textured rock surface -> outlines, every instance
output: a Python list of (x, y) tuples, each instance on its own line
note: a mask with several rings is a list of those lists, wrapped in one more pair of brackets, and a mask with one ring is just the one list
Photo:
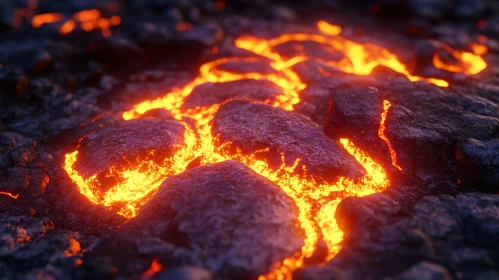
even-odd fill
[(377, 88), (368, 87), (359, 87), (348, 90), (341, 91), (332, 95), (324, 125), (324, 132), (333, 139), (347, 138), (354, 142), (356, 146), (367, 152), (384, 166), (391, 166), (391, 161), (390, 152), (386, 143), (378, 135), (383, 109), (383, 102), (379, 97)]
[(212, 132), (217, 138), (220, 143), (231, 142), (231, 147), (240, 149), (243, 154), (253, 154), (266, 148), (270, 150), (261, 153), (273, 167), (279, 167), (282, 162), (280, 153), (284, 154), (284, 164), (292, 166), (299, 157), (301, 164), (305, 165), (309, 173), (333, 181), (339, 176), (355, 177), (361, 175), (363, 171), (362, 167), (337, 143), (330, 140), (312, 123), (301, 115), (266, 105), (242, 101), (232, 101), (220, 107), (213, 120)]
[[(120, 231), (122, 236), (137, 236), (138, 240), (157, 238), (156, 246), (139, 245), (139, 250), (152, 257), (156, 255), (167, 260), (176, 257), (181, 258), (170, 262), (182, 262), (205, 267), (214, 273), (217, 279), (255, 278), (269, 269), (272, 263), (291, 255), (302, 247), (303, 243), (301, 233), (296, 227), (296, 210), (291, 199), (279, 188), (240, 163), (233, 161), (220, 162), (191, 169), (181, 174), (165, 180), (156, 194), (140, 211), (139, 215), (123, 226)], [(168, 244), (172, 244), (176, 249), (161, 251)]]
[[(469, 137), (482, 141), (489, 141), (498, 137), (499, 121), (499, 110), (493, 89), (477, 92), (457, 87), (451, 91), (422, 82), (412, 83), (402, 76), (382, 67), (376, 67), (372, 76), (365, 77), (348, 75), (334, 70), (329, 77), (325, 77), (318, 72), (318, 65), (313, 63), (303, 63), (296, 66), (298, 73), (313, 85), (302, 91), (302, 102), (296, 106), (298, 111), (306, 115), (319, 124), (324, 124), (326, 133), (333, 137), (342, 132), (349, 132), (354, 137), (359, 138), (358, 142), (384, 162), (388, 153), (379, 151), (379, 147), (386, 146), (382, 143), (368, 147), (363, 142), (368, 138), (377, 143), (374, 131), (376, 101), (373, 93), (367, 95), (372, 102), (356, 101), (355, 97), (362, 94), (362, 87), (358, 88), (358, 84), (376, 87), (378, 99), (391, 101), (392, 105), (387, 116), (385, 133), (397, 154), (397, 159), (404, 172), (413, 174), (423, 181), (431, 177), (434, 181), (436, 176), (448, 177), (448, 180), (456, 181), (456, 164), (455, 151), (459, 143), (466, 142)], [(336, 129), (342, 121), (353, 128)], [(338, 101), (335, 111), (333, 106), (328, 112), (328, 103), (332, 106)], [(355, 118), (344, 118), (349, 111)], [(363, 134), (368, 126), (370, 130)]]
[(499, 192), (499, 139), (496, 139), (488, 141), (480, 141), (473, 139), (468, 139), (459, 146), (456, 152), (456, 156), (458, 164), (458, 178), (461, 184), (471, 187), (475, 187), (480, 190), (494, 192)]
[(120, 165), (132, 164), (136, 163), (141, 159), (149, 159), (161, 164), (165, 159), (171, 157), (174, 153), (183, 143), (183, 135), (184, 129), (183, 125), (175, 121), (167, 121), (146, 118), (121, 123), (115, 126), (105, 128), (95, 133), (89, 135), (81, 141), (78, 154), (76, 165), (77, 170), (85, 177), (89, 177), (95, 174), (104, 174), (112, 166), (120, 167)]
[(208, 83), (197, 86), (185, 100), (184, 106), (188, 108), (193, 108), (197, 106), (205, 106), (219, 103), (233, 98), (257, 100), (257, 101), (274, 100), (276, 95), (282, 94), (282, 90), (275, 84), (269, 81), (248, 80), (239, 80), (231, 82), (221, 83)]
[(427, 262), (422, 262), (416, 265), (415, 265), (405, 272), (398, 275), (393, 278), (395, 280), (414, 280), (419, 279), (440, 280), (451, 280), (453, 279), (446, 269), (439, 265), (434, 264)]
[[(379, 194), (362, 198), (349, 198), (341, 202), (336, 213), (340, 225), (348, 234), (345, 239), (342, 252), (326, 266), (341, 266), (349, 278), (357, 279), (367, 277), (380, 278), (401, 273), (400, 277), (417, 277), (399, 279), (423, 279), (426, 274), (439, 275), (445, 279), (449, 279), (444, 269), (424, 264), (409, 268), (426, 259), (441, 264), (452, 275), (464, 279), (471, 278), (492, 279), (499, 274), (495, 265), (499, 259), (497, 247), (499, 222), (499, 196), (494, 194), (469, 193), (454, 197), (446, 195), (424, 197), (412, 207), (405, 209), (390, 198)], [(362, 265), (362, 270), (355, 269), (358, 265)], [(370, 258), (374, 254), (377, 258)]]

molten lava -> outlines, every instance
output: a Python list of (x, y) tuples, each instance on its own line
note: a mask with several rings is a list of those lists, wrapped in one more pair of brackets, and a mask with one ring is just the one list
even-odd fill
[[(385, 169), (348, 139), (340, 139), (340, 143), (347, 152), (356, 159), (366, 172), (365, 176), (356, 179), (341, 177), (333, 184), (326, 183), (320, 178), (313, 177), (305, 172), (296, 172), (303, 169), (299, 159), (291, 166), (287, 166), (283, 163), (279, 168), (271, 168), (268, 162), (259, 158), (255, 154), (244, 155), (239, 151), (230, 151), (227, 147), (229, 143), (214, 145), (217, 135), (212, 135), (210, 123), (221, 104), (217, 104), (189, 109), (183, 106), (185, 99), (196, 86), (208, 83), (221, 83), (245, 79), (266, 80), (275, 83), (285, 93), (263, 103), (291, 111), (294, 105), (300, 102), (299, 92), (307, 87), (292, 67), (298, 63), (312, 59), (349, 73), (360, 75), (369, 75), (377, 65), (383, 65), (405, 75), (412, 81), (423, 80), (442, 86), (449, 86), (446, 81), (436, 79), (413, 76), (394, 54), (379, 46), (372, 44), (359, 44), (339, 36), (342, 28), (320, 21), (318, 26), (320, 33), (314, 34), (299, 33), (287, 34), (268, 40), (250, 37), (240, 37), (235, 40), (235, 46), (252, 53), (257, 57), (231, 58), (223, 58), (203, 64), (200, 68), (198, 77), (183, 87), (176, 89), (155, 100), (141, 102), (122, 115), (125, 120), (138, 118), (147, 111), (158, 108), (166, 109), (181, 123), (186, 117), (195, 121), (194, 128), (184, 123), (186, 129), (184, 134), (185, 144), (179, 148), (167, 165), (159, 165), (151, 161), (145, 161), (136, 166), (129, 166), (127, 170), (115, 170), (124, 180), (104, 193), (96, 176), (85, 179), (73, 166), (78, 159), (78, 150), (67, 154), (64, 168), (82, 193), (91, 201), (108, 207), (127, 217), (134, 217), (138, 210), (155, 192), (163, 180), (172, 175), (182, 173), (193, 159), (200, 158), (201, 164), (212, 163), (233, 159), (239, 161), (276, 184), (293, 199), (298, 209), (299, 226), (303, 229), (304, 246), (292, 256), (273, 265), (269, 273), (260, 277), (262, 279), (289, 279), (293, 271), (302, 266), (308, 258), (312, 257), (319, 241), (323, 241), (327, 246), (327, 257), (322, 261), (328, 261), (338, 253), (343, 235), (334, 218), (337, 205), (343, 198), (351, 196), (364, 196), (385, 190), (391, 184)], [(342, 52), (345, 56), (339, 60), (331, 61), (320, 58), (298, 55), (287, 59), (274, 49), (289, 42), (313, 42), (330, 49)], [(254, 72), (236, 73), (224, 70), (218, 67), (231, 62), (258, 62), (267, 63), (275, 72), (265, 74)], [(389, 147), (394, 167), (401, 169), (397, 164), (397, 156), (385, 134), (385, 122), (391, 104), (385, 100), (378, 135)]]
[(378, 134), (379, 138), (381, 138), (387, 145), (389, 149), (391, 157), (392, 163), (392, 165), (401, 171), (402, 169), (397, 163), (396, 153), (392, 146), (390, 141), (385, 134), (386, 127), (385, 126), (386, 116), (387, 118), (389, 108), (391, 107), (391, 103), (389, 101), (385, 100), (383, 102), (383, 112), (381, 116), (380, 129), (379, 127)]
[(470, 46), (473, 52), (457, 51), (453, 49), (449, 46), (445, 44), (441, 44), (441, 48), (452, 55), (452, 56), (456, 61), (456, 63), (443, 62), (440, 57), (440, 53), (438, 52), (435, 53), (432, 60), (435, 67), (439, 69), (457, 73), (463, 73), (468, 75), (472, 75), (477, 74), (486, 68), (487, 64), (481, 56), (487, 53), (488, 50), (486, 46), (474, 43)]
[(52, 23), (59, 22), (63, 19), (63, 15), (55, 13), (45, 13), (47, 14), (43, 14), (35, 15), (32, 19), (32, 26), (36, 28), (40, 28), (42, 25)]
[(9, 197), (13, 199), (17, 199), (19, 196), (19, 194), (15, 194), (15, 195), (9, 192), (0, 191), (0, 195), (8, 196)]

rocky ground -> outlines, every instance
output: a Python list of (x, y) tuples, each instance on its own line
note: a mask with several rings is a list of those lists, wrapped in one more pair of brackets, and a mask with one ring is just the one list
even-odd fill
[[(292, 67), (308, 86), (301, 93), (293, 113), (256, 102), (234, 101), (223, 104), (213, 118), (213, 131), (221, 142), (231, 140), (234, 148), (249, 153), (269, 147), (264, 157), (277, 166), (281, 164), (278, 154), (284, 151), (288, 164), (301, 157), (312, 174), (333, 180), (340, 176), (357, 177), (365, 171), (339, 147), (338, 138), (349, 138), (386, 167), (393, 182), (388, 190), (370, 196), (345, 198), (334, 215), (344, 235), (341, 252), (325, 265), (310, 264), (294, 272), (293, 279), (499, 279), (499, 67), (499, 4), (494, 1), (348, 1), (316, 0), (309, 3), (282, 1), (111, 1), (37, 1), (11, 0), (0, 2), (0, 279), (255, 279), (268, 270), (271, 264), (294, 253), (303, 245), (302, 232), (295, 227), (297, 208), (282, 190), (237, 160), (197, 166), (162, 182), (158, 192), (141, 210), (138, 216), (128, 220), (104, 207), (92, 203), (82, 195), (63, 168), (65, 154), (74, 150), (82, 137), (82, 173), (109, 178), (105, 167), (139, 160), (143, 150), (154, 149), (160, 151), (146, 158), (160, 162), (174, 154), (174, 144), (182, 143), (184, 127), (165, 110), (149, 111), (147, 116), (155, 118), (124, 122), (120, 114), (140, 101), (159, 97), (175, 86), (186, 84), (196, 76), (200, 64), (218, 57), (251, 56), (233, 45), (233, 38), (245, 34), (269, 38), (297, 28), (310, 28), (320, 18), (345, 27), (341, 35), (358, 42), (372, 42), (390, 49), (418, 75), (446, 79), (452, 86), (443, 89), (425, 82), (410, 82), (406, 77), (384, 67), (377, 67), (370, 76), (351, 75), (307, 60)], [(221, 103), (235, 97), (259, 101), (276, 99), (283, 93), (274, 84), (260, 81), (244, 80), (222, 84), (206, 84), (196, 87), (183, 105), (187, 108)], [(488, 69), (472, 76), (436, 69), (431, 62), (436, 44), (444, 43), (463, 50), (486, 35)], [(122, 21), (107, 38), (101, 31), (86, 32), (80, 26), (66, 36), (58, 33), (62, 22), (32, 28), (31, 15), (56, 11), (69, 17), (76, 12), (97, 7), (108, 16), (119, 15)], [(386, 131), (403, 171), (392, 168), (389, 149), (377, 135), (384, 99), (393, 104), (386, 120)], [(274, 70), (258, 63), (229, 63), (222, 67), (270, 74)], [(155, 274), (150, 273), (151, 263), (161, 263)], [(342, 54), (328, 53), (331, 59)], [(113, 147), (106, 151), (101, 146)]]

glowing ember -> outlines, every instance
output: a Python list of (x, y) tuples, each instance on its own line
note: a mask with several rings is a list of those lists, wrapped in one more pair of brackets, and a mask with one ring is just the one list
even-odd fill
[[(75, 13), (72, 17), (72, 19), (66, 20), (59, 29), (59, 33), (62, 35), (70, 34), (76, 27), (78, 22), (84, 31), (89, 32), (95, 30), (100, 30), (104, 37), (109, 37), (111, 34), (110, 28), (121, 24), (121, 18), (115, 15), (110, 18), (105, 18), (101, 16), (101, 12), (95, 8), (91, 10), (85, 10)], [(45, 24), (61, 22), (64, 18), (64, 15), (56, 13), (35, 15), (32, 20), (32, 27), (38, 28)]]
[(472, 43), (470, 46), (474, 54), (481, 56), (485, 55), (488, 51), (488, 48), (484, 45), (476, 43)]
[(340, 34), (342, 30), (342, 29), (340, 26), (332, 25), (322, 20), (317, 23), (318, 28), (325, 34), (335, 36)]
[(36, 28), (40, 28), (42, 25), (52, 23), (58, 22), (62, 20), (63, 18), (64, 17), (60, 14), (54, 13), (47, 13), (45, 14), (41, 14), (37, 15), (32, 18), (32, 26)]
[(81, 246), (80, 244), (73, 236), (69, 235), (69, 248), (64, 251), (66, 257), (72, 257), (78, 255), (81, 251)]
[(72, 32), (76, 26), (75, 22), (72, 20), (68, 20), (60, 27), (59, 32), (61, 35), (65, 35)]
[[(411, 81), (424, 80), (442, 86), (449, 86), (446, 81), (436, 79), (413, 76), (394, 54), (379, 46), (372, 44), (360, 44), (338, 36), (341, 32), (341, 28), (322, 21), (317, 24), (321, 34), (307, 34), (303, 33), (287, 34), (268, 40), (250, 37), (241, 37), (235, 40), (235, 45), (259, 56), (250, 58), (223, 58), (203, 64), (200, 68), (198, 77), (183, 87), (166, 94), (161, 98), (137, 104), (132, 110), (122, 113), (125, 120), (138, 118), (147, 111), (158, 108), (167, 109), (180, 123), (186, 117), (195, 121), (195, 131), (186, 123), (184, 137), (185, 145), (179, 148), (169, 163), (160, 166), (152, 161), (144, 161), (123, 171), (118, 171), (111, 168), (111, 173), (117, 172), (123, 180), (117, 185), (110, 188), (100, 188), (100, 183), (95, 176), (85, 179), (73, 168), (77, 159), (78, 151), (66, 154), (65, 169), (80, 191), (92, 202), (110, 207), (117, 202), (125, 206), (115, 211), (127, 217), (136, 215), (138, 208), (152, 196), (162, 181), (169, 176), (183, 172), (191, 161), (201, 157), (200, 164), (213, 163), (231, 159), (239, 161), (276, 184), (292, 198), (299, 209), (298, 216), (299, 225), (304, 231), (304, 246), (292, 256), (273, 265), (271, 272), (260, 279), (289, 279), (294, 270), (304, 265), (305, 260), (312, 256), (321, 238), (327, 245), (327, 257), (322, 261), (328, 261), (338, 253), (343, 235), (334, 218), (337, 205), (344, 198), (350, 196), (364, 196), (385, 190), (390, 184), (386, 171), (367, 154), (358, 148), (349, 139), (340, 139), (340, 144), (366, 170), (366, 175), (355, 179), (340, 177), (335, 184), (326, 183), (320, 178), (312, 177), (304, 171), (300, 173), (295, 170), (304, 170), (299, 159), (291, 166), (287, 166), (283, 163), (279, 168), (271, 168), (269, 163), (254, 155), (244, 155), (239, 151), (229, 151), (227, 142), (216, 146), (211, 130), (211, 121), (221, 104), (217, 104), (189, 109), (183, 107), (185, 99), (196, 86), (208, 83), (220, 83), (247, 79), (271, 81), (281, 88), (283, 93), (264, 103), (292, 111), (294, 105), (300, 102), (299, 92), (307, 86), (291, 68), (296, 64), (310, 59), (314, 59), (343, 71), (360, 75), (369, 75), (377, 65), (383, 65), (408, 77)], [(338, 61), (332, 61), (300, 55), (285, 60), (274, 48), (289, 42), (314, 42), (344, 54), (344, 58)], [(258, 62), (267, 63), (275, 72), (262, 74), (257, 72), (236, 73), (220, 69), (219, 66), (232, 62)], [(379, 137), (387, 143), (391, 153), (393, 165), (398, 168), (395, 152), (385, 134), (385, 122), (391, 104), (384, 100), (384, 107), (378, 132)], [(153, 262), (150, 271), (159, 270), (158, 265)], [(110, 189), (104, 193), (95, 190), (99, 189)], [(467, 73), (472, 72), (470, 68), (466, 68)]]
[(157, 273), (163, 269), (163, 265), (160, 263), (158, 259), (154, 259), (151, 264), (150, 268), (142, 274), (140, 278), (141, 280), (145, 280), (149, 279)]
[(4, 195), (14, 199), (17, 199), (19, 196), (19, 194), (15, 194), (15, 195), (11, 193), (7, 192), (0, 191), (0, 195)]

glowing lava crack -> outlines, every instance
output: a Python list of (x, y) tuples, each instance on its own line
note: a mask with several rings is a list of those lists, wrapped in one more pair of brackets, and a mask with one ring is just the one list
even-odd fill
[[(217, 146), (212, 132), (211, 121), (221, 104), (215, 104), (190, 108), (183, 106), (186, 98), (196, 86), (208, 83), (219, 83), (243, 80), (262, 80), (275, 83), (284, 93), (262, 102), (289, 111), (293, 111), (293, 105), (300, 102), (299, 92), (307, 86), (291, 68), (298, 63), (313, 59), (349, 73), (368, 76), (377, 65), (386, 66), (406, 76), (412, 81), (423, 80), (442, 86), (448, 86), (447, 81), (413, 76), (394, 54), (379, 46), (372, 44), (359, 44), (338, 36), (342, 29), (322, 21), (317, 24), (321, 34), (287, 34), (268, 40), (246, 37), (239, 38), (234, 42), (237, 47), (254, 53), (258, 57), (244, 58), (223, 58), (203, 64), (198, 77), (188, 84), (155, 100), (142, 102), (122, 115), (125, 120), (135, 119), (151, 109), (162, 108), (168, 110), (176, 120), (185, 124), (184, 145), (175, 148), (176, 152), (167, 164), (159, 164), (153, 161), (143, 161), (136, 165), (128, 166), (126, 170), (116, 170), (122, 180), (103, 193), (99, 180), (94, 176), (85, 179), (75, 168), (75, 164), (78, 160), (78, 150), (66, 155), (65, 169), (80, 191), (91, 201), (114, 209), (119, 213), (127, 217), (134, 217), (138, 210), (154, 193), (166, 177), (183, 172), (191, 161), (198, 159), (200, 164), (213, 163), (231, 159), (239, 161), (276, 184), (292, 198), (299, 209), (298, 219), (304, 234), (304, 246), (292, 256), (274, 265), (269, 273), (259, 278), (266, 279), (279, 279), (290, 278), (293, 271), (304, 265), (305, 260), (313, 255), (319, 241), (323, 240), (327, 245), (327, 256), (324, 261), (330, 260), (339, 250), (343, 234), (338, 227), (334, 218), (336, 207), (343, 198), (350, 196), (364, 196), (385, 190), (390, 184), (385, 169), (347, 139), (340, 139), (340, 144), (367, 172), (363, 177), (355, 179), (339, 177), (336, 183), (331, 184), (303, 172), (299, 173), (295, 170), (306, 170), (306, 166), (302, 166), (298, 158), (292, 166), (283, 164), (277, 168), (271, 168), (269, 163), (253, 154), (244, 154), (239, 151), (229, 151), (227, 142)], [(286, 60), (274, 48), (290, 42), (312, 42), (317, 43), (325, 48), (342, 52), (345, 57), (336, 61), (331, 61), (299, 55)], [(268, 64), (274, 71), (266, 74), (255, 72), (237, 73), (221, 70), (221, 66), (231, 62), (260, 62)], [(391, 104), (384, 100), (384, 109), (378, 133), (379, 137), (386, 142), (390, 150), (393, 165), (401, 170), (396, 161), (396, 154), (384, 133), (385, 129), (384, 123)], [(192, 119), (196, 122), (193, 128), (183, 121), (187, 118)], [(476, 73), (476, 67), (470, 72)], [(472, 58), (482, 59), (476, 55)]]

